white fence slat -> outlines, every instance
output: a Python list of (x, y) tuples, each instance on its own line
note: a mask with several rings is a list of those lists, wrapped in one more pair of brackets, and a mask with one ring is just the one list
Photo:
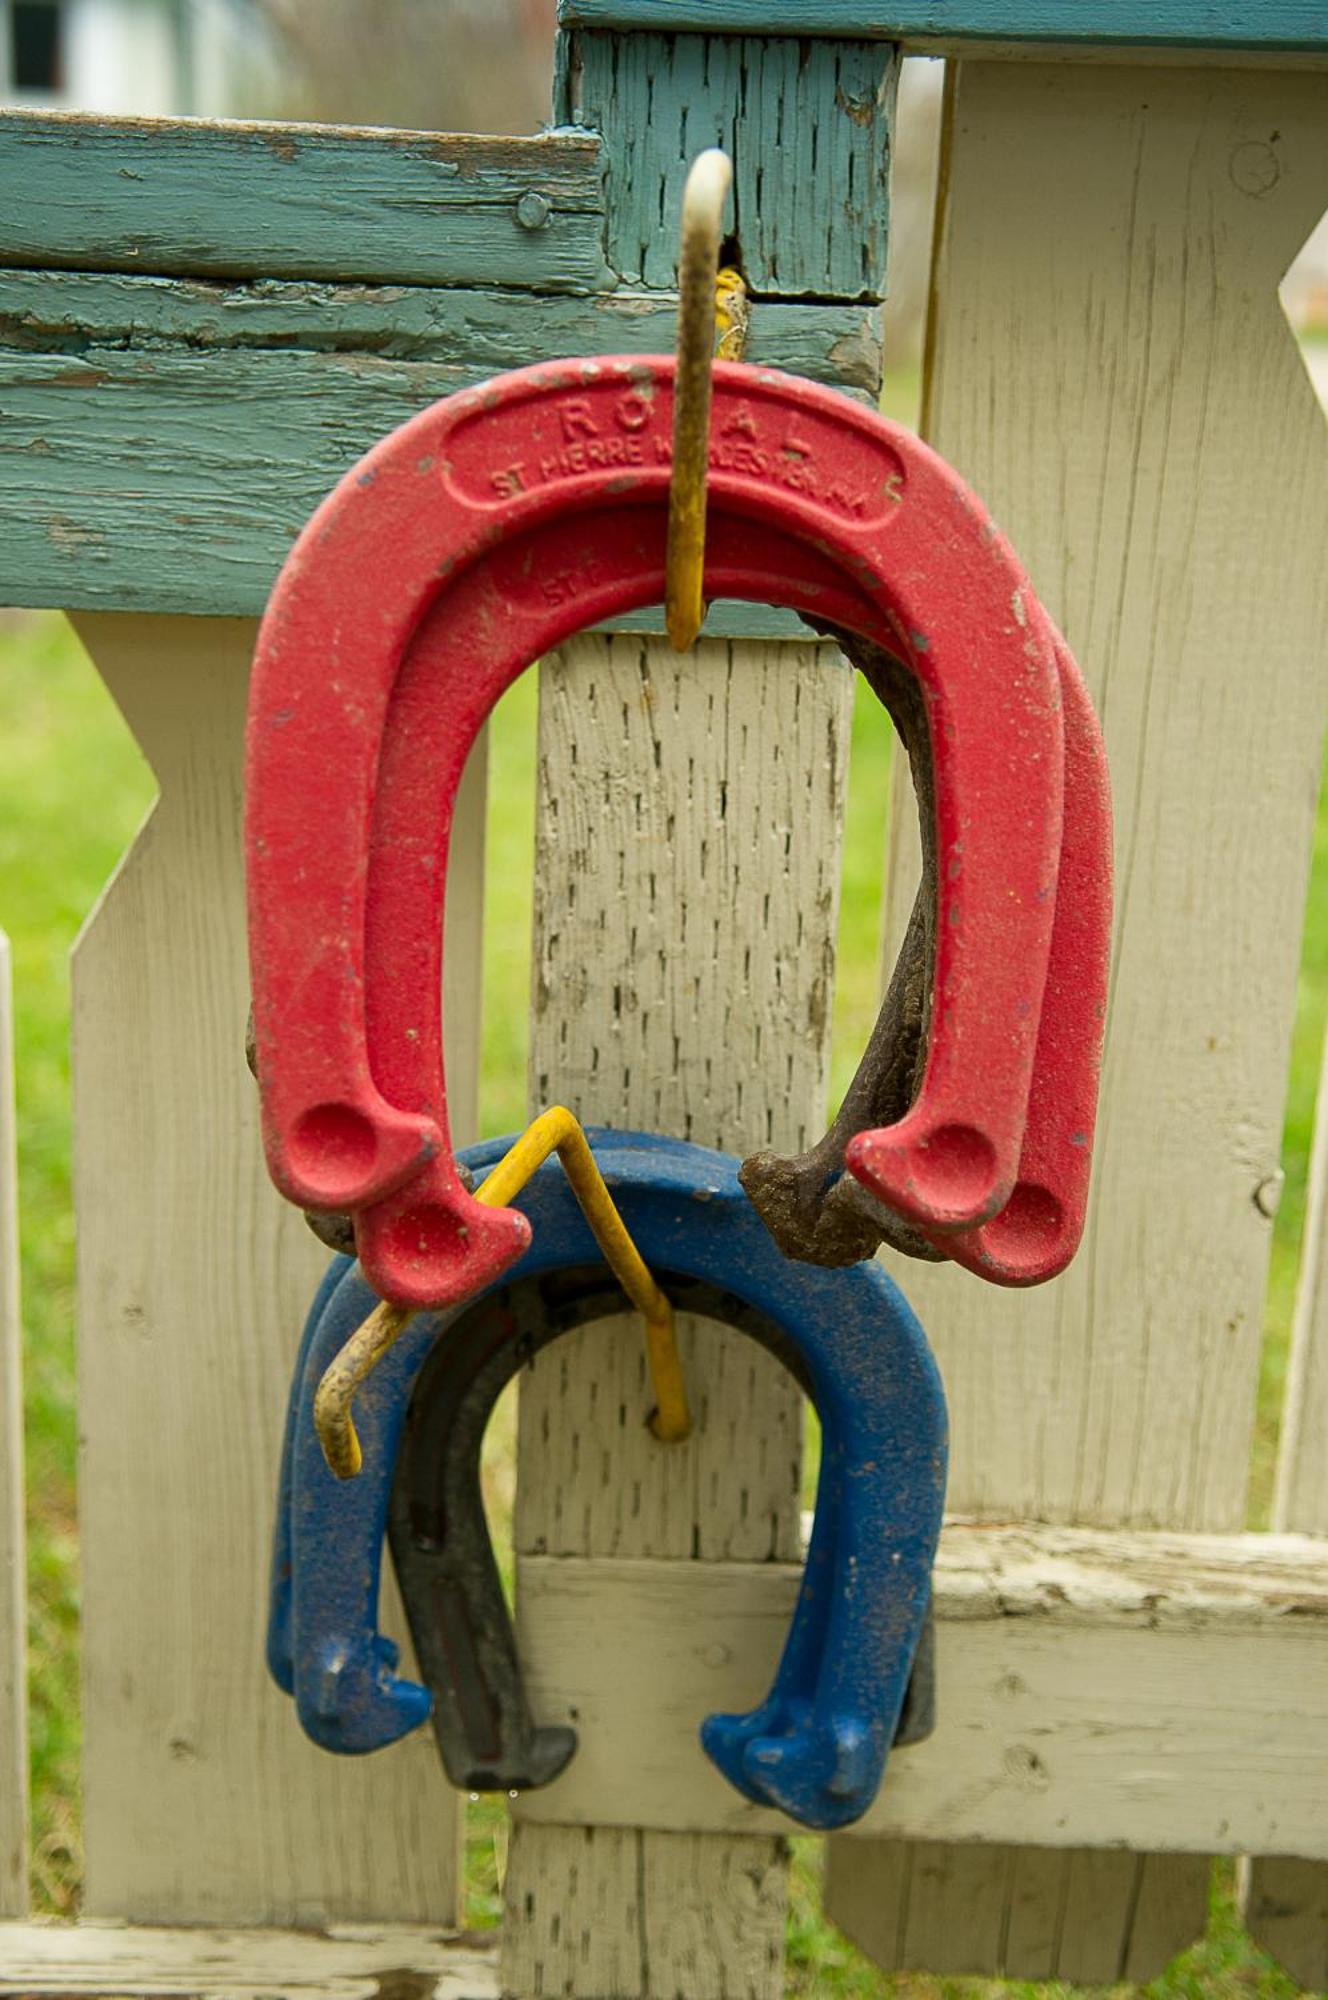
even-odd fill
[[(531, 1105), (562, 1101), (592, 1120), (676, 1134), (729, 1150), (808, 1142), (823, 1111), (851, 679), (834, 650), (813, 644), (703, 641), (682, 660), (662, 640), (584, 635), (542, 668)], [(650, 1401), (637, 1322), (629, 1319), (582, 1330), (539, 1358), (522, 1379), (516, 1547), (561, 1556), (699, 1558), (698, 1571), (728, 1559), (790, 1558), (797, 1553), (801, 1401), (778, 1366), (739, 1335), (682, 1328), (682, 1350), (697, 1429), (687, 1444), (662, 1448), (642, 1428)], [(516, 1820), (509, 1855), (504, 1973), (510, 1990), (633, 2000), (685, 1993), (689, 2000), (771, 2000), (781, 1992), (786, 1884), (777, 1838), (642, 1831), (626, 1786), (617, 1827), (571, 1828)], [(638, 1728), (651, 1732), (665, 1689), (651, 1671), (635, 1691)]]
[[(1276, 295), (1279, 278), (1328, 201), (1328, 77), (1271, 71), (961, 62), (952, 80), (927, 433), (991, 505), (1084, 666), (1106, 729), (1116, 799), (1118, 924), (1093, 1213), (1079, 1261), (1061, 1282), (1005, 1299), (952, 1270), (905, 1272), (904, 1284), (937, 1342), (953, 1418), (951, 1505), (992, 1516), (1227, 1529), (1243, 1519), (1270, 1229), (1255, 1194), (1277, 1167), (1289, 1037), (1325, 709), (1324, 632), (1328, 627), (1328, 461), (1318, 409)], [(1130, 1927), (1157, 1902), (1144, 1881), (1120, 1885), (1118, 1963), (1137, 1963)], [(1005, 1909), (968, 1969), (1018, 1971)], [(940, 1962), (967, 1914), (945, 1898), (917, 1962)], [(1195, 1861), (1184, 1897), (1173, 1867), (1167, 1894), (1203, 1929), (1207, 1886)], [(895, 937), (913, 890), (906, 864), (891, 875)]]
[[(162, 797), (84, 929), (74, 963), (75, 1173), (79, 1247), (80, 1513), (84, 1543), (86, 1908), (92, 1915), (158, 1923), (317, 1923), (352, 1920), (453, 1921), (458, 1900), (460, 1815), (426, 1731), (371, 1759), (331, 1758), (303, 1739), (290, 1704), (268, 1681), (262, 1656), (265, 1601), (276, 1465), (291, 1361), (308, 1299), (327, 1254), (271, 1188), (262, 1165), (255, 1090), (242, 1054), (248, 992), (240, 834), (242, 732), (253, 623), (241, 620), (106, 615), (80, 617), (77, 628), (156, 770)], [(482, 849), (483, 769), (474, 771), (463, 811), (461, 875)], [(478, 899), (472, 897), (453, 962), (466, 980), (479, 977)], [(467, 1077), (475, 1064), (475, 1045), (451, 1053), (453, 1077)]]
[(29, 1777), (27, 1721), (27, 1620), (18, 1201), (12, 994), (9, 941), (0, 931), (0, 1917), (21, 1917), (28, 1909)]
[[(1328, 1540), (1288, 1537), (1204, 1537), (950, 1523), (935, 1571), (939, 1650), (937, 1730), (927, 1742), (895, 1753), (877, 1803), (843, 1839), (876, 1852), (880, 1834), (1007, 1844), (1010, 1833), (1048, 1849), (1150, 1846), (1179, 1856), (1255, 1852), (1328, 1856), (1322, 1775), (1328, 1766)], [(579, 1753), (556, 1783), (518, 1802), (521, 1820), (735, 1834), (779, 1830), (787, 1823), (742, 1801), (709, 1766), (696, 1737), (703, 1716), (752, 1706), (769, 1687), (798, 1588), (796, 1565), (559, 1555), (519, 1558), (520, 1631), (532, 1700), (542, 1720), (581, 1728)], [(1145, 1907), (1154, 1893), (1145, 1872), (1111, 1869), (1091, 1850), (1067, 1862), (1042, 1854), (1053, 1881), (1039, 1885), (1029, 1849), (1011, 1847), (1019, 1908), (1010, 1905), (1004, 1950), (1015, 1961), (1027, 1950), (1047, 1972), (1048, 1918), (1038, 1907), (1101, 1909), (1118, 1893)], [(1065, 1924), (1053, 1939), (1061, 1977), (1090, 1960), (1109, 1981), (1130, 1961), (1127, 1945)], [(969, 1881), (970, 1939), (981, 1930), (991, 1871), (930, 1859), (926, 1878)], [(640, 1689), (659, 1689), (643, 1727)], [(906, 1930), (926, 1935), (916, 1900)], [(961, 1938), (939, 1970), (960, 1964)]]

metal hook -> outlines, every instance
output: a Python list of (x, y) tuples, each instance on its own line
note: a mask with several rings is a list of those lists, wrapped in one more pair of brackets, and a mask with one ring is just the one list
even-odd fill
[[(661, 1442), (679, 1442), (690, 1434), (691, 1422), (678, 1352), (672, 1305), (649, 1273), (609, 1193), (579, 1121), (566, 1107), (554, 1106), (536, 1119), (485, 1178), (474, 1198), (491, 1207), (507, 1207), (555, 1149), (608, 1266), (645, 1320), (646, 1352), (657, 1404), (650, 1426)], [(415, 1316), (415, 1310), (381, 1302), (352, 1335), (322, 1376), (314, 1400), (314, 1423), (329, 1469), (340, 1479), (354, 1478), (361, 1471), (362, 1455), (351, 1408), (354, 1394)]]
[(672, 459), (666, 566), (666, 624), (674, 650), (683, 652), (693, 645), (703, 619), (702, 597), (710, 411), (716, 316), (716, 291), (723, 211), (732, 180), (732, 162), (720, 149), (707, 149), (693, 162), (684, 189), (679, 274), (679, 309)]

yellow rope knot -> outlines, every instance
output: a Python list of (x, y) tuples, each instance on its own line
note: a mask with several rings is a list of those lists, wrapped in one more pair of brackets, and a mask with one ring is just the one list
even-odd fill
[[(656, 1404), (650, 1427), (662, 1442), (678, 1442), (690, 1435), (691, 1423), (678, 1351), (672, 1305), (648, 1271), (614, 1203), (579, 1122), (567, 1108), (556, 1105), (537, 1118), (484, 1179), (474, 1198), (492, 1207), (507, 1206), (555, 1150), (608, 1266), (644, 1319), (647, 1358)], [(380, 1302), (338, 1353), (321, 1378), (314, 1400), (314, 1423), (329, 1469), (340, 1479), (354, 1478), (361, 1470), (362, 1453), (353, 1418), (353, 1396), (415, 1316), (415, 1310)]]

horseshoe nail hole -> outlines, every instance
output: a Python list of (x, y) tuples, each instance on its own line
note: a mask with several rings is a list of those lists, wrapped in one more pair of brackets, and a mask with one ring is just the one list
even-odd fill
[(1040, 1259), (1055, 1246), (1065, 1226), (1063, 1206), (1050, 1190), (1036, 1183), (1020, 1181), (1016, 1186), (1004, 1209), (984, 1227), (985, 1246), (999, 1261)]
[(916, 1195), (944, 1214), (977, 1211), (991, 1197), (997, 1178), (996, 1153), (989, 1139), (974, 1127), (956, 1123), (940, 1126), (910, 1151), (909, 1178)]
[(310, 1109), (299, 1119), (290, 1137), (290, 1160), (312, 1196), (327, 1197), (329, 1206), (336, 1206), (353, 1186), (363, 1181), (372, 1168), (377, 1150), (376, 1134), (369, 1119), (349, 1105), (327, 1101)]

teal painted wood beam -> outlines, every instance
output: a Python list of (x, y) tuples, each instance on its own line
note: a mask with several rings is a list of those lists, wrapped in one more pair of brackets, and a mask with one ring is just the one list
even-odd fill
[(579, 32), (561, 36), (555, 114), (563, 125), (585, 127), (603, 135), (608, 260), (626, 283), (666, 287), (675, 283), (678, 219), (687, 168), (700, 149), (718, 144), (735, 162), (729, 225), (738, 235), (743, 271), (753, 292), (769, 297), (872, 301), (883, 296), (889, 208), (889, 160), (897, 65), (894, 51), (875, 41), (820, 40), (812, 44), (779, 36), (625, 35)]
[(1124, 45), (1328, 53), (1328, 7), (1323, 0), (560, 0), (559, 17), (562, 26), (662, 33), (696, 32), (711, 35), (774, 34), (933, 43), (941, 41), (1044, 42), (1071, 45)]
[[(530, 360), (574, 354), (668, 351), (675, 337), (674, 224), (687, 159), (717, 137), (736, 153), (743, 252), (758, 292), (748, 356), (873, 400), (879, 388), (880, 336), (869, 303), (881, 287), (894, 52), (874, 42), (819, 44), (810, 56), (778, 38), (741, 38), (719, 52), (701, 37), (674, 38), (652, 74), (648, 38), (633, 38), (616, 80), (602, 62), (608, 37), (581, 37), (579, 128), (524, 141), (303, 127), (0, 113), (0, 603), (205, 614), (256, 614), (295, 535), (328, 489), (374, 440), (440, 396)], [(792, 629), (783, 614), (717, 608), (707, 630), (751, 634)]]
[[(670, 295), (517, 296), (499, 291), (265, 283), (234, 287), (117, 274), (0, 272), (0, 602), (11, 605), (239, 614), (258, 613), (293, 538), (332, 484), (382, 434), (439, 397), (515, 365), (570, 354), (669, 351), (677, 308)], [(875, 315), (850, 306), (761, 305), (754, 312), (749, 356), (871, 399), (878, 385), (879, 341)], [(785, 630), (764, 614), (745, 611), (708, 629)]]
[(514, 139), (182, 120), (101, 120), (75, 114), (0, 113), (0, 265), (232, 278), (264, 276), (434, 286), (507, 286), (544, 292), (594, 291), (615, 283), (603, 257), (605, 202), (600, 141), (587, 132)]

